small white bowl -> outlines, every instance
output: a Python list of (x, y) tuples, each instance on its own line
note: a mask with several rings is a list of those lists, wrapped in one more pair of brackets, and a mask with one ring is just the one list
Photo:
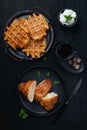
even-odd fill
[(74, 10), (70, 9), (62, 9), (59, 14), (58, 19), (61, 25), (65, 27), (73, 27), (77, 22), (78, 17), (76, 12)]

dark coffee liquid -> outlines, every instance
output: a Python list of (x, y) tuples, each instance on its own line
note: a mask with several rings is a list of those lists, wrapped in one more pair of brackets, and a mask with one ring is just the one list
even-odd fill
[(61, 45), (58, 49), (58, 53), (61, 58), (67, 58), (72, 54), (72, 50), (71, 46), (67, 44), (65, 44)]

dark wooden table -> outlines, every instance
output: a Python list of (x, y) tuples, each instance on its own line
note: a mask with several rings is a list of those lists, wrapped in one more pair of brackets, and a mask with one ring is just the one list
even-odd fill
[[(5, 53), (5, 47), (3, 37), (4, 28), (6, 23), (10, 16), (19, 11), (28, 9), (29, 10), (34, 8), (37, 6), (44, 9), (45, 10), (50, 14), (54, 31), (54, 40), (53, 45), (56, 41), (60, 42), (61, 41), (69, 42), (73, 37), (74, 39), (73, 45), (80, 51), (80, 52), (83, 58), (86, 59), (87, 57), (87, 10), (87, 1), (85, 0), (13, 0), (0, 0), (0, 130), (4, 130), (8, 129), (11, 130), (13, 129), (18, 130), (29, 130), (40, 129), (47, 130), (45, 129), (54, 130), (65, 130), (63, 129), (70, 130), (87, 130), (87, 70), (86, 70), (81, 74), (77, 75), (73, 75), (66, 72), (56, 63), (56, 60), (53, 54), (55, 50), (52, 47), (48, 54), (44, 56), (48, 57), (47, 58), (47, 61), (43, 61), (44, 57), (38, 60), (25, 62), (19, 62), (14, 60)], [(27, 120), (23, 120), (18, 117), (18, 114), (21, 108), (21, 107), (18, 101), (16, 93), (17, 82), (19, 78), (21, 73), (26, 69), (35, 65), (42, 65), (49, 66), (57, 70), (57, 71), (62, 77), (64, 81), (65, 85), (67, 89), (67, 93), (69, 96), (71, 92), (74, 87), (74, 86), (81, 76), (83, 78), (83, 82), (80, 90), (79, 93), (69, 105), (65, 108), (60, 117), (59, 116), (55, 125), (51, 124), (54, 117), (54, 115), (49, 117), (43, 118), (36, 117), (29, 115), (29, 117)], [(57, 18), (59, 11), (63, 8), (70, 8), (75, 9), (78, 15), (78, 22), (76, 26), (71, 29), (66, 29), (60, 26), (59, 22), (58, 22)]]

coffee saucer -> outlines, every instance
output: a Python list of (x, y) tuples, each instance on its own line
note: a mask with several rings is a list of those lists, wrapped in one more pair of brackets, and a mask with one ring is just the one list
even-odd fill
[[(66, 71), (72, 74), (79, 74), (83, 72), (85, 68), (84, 60), (83, 59), (78, 51), (70, 45), (68, 43), (64, 43), (62, 42), (60, 43), (56, 43), (55, 47), (55, 51), (56, 61), (59, 65), (59, 66), (65, 70)], [(63, 44), (68, 46), (69, 45), (69, 47), (72, 51), (71, 54), (69, 54), (70, 55), (65, 58), (64, 56), (63, 58), (58, 54), (58, 50), (61, 45), (63, 45)], [(68, 53), (68, 51), (66, 52)], [(70, 47), (71, 46), (71, 49)]]

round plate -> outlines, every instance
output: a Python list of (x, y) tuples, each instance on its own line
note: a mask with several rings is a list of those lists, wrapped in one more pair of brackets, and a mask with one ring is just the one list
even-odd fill
[[(49, 68), (45, 67), (35, 67), (30, 69), (29, 69), (23, 73), (21, 77), (19, 82), (18, 83), (30, 80), (36, 80), (37, 82), (37, 84), (41, 82), (42, 80), (46, 79), (50, 79), (52, 82), (52, 89), (49, 91), (56, 92), (58, 94), (59, 98), (58, 102), (55, 106), (53, 110), (48, 112), (49, 111), (47, 111), (36, 101), (35, 100), (31, 103), (24, 97), (22, 93), (18, 91), (18, 87), (17, 89), (19, 100), (25, 109), (32, 114), (38, 116), (45, 116), (49, 115), (53, 113), (61, 108), (65, 100), (65, 89), (64, 84), (62, 79), (57, 72)], [(39, 76), (38, 74), (39, 72)]]
[[(22, 60), (32, 60), (32, 57), (31, 56), (27, 56), (26, 54), (21, 51), (21, 49), (18, 49), (14, 50), (11, 46), (10, 48), (10, 44), (9, 46), (7, 42), (5, 42), (6, 48), (7, 53), (13, 58), (15, 59)], [(52, 44), (54, 35), (53, 32), (53, 28), (50, 22), (52, 21), (49, 20), (49, 16), (48, 18), (46, 14), (45, 16), (45, 14), (41, 12), (41, 14), (45, 17), (49, 25), (50, 29), (48, 31), (47, 29), (46, 41), (47, 45), (46, 50), (44, 54), (41, 54), (41, 57), (46, 53), (48, 52)], [(23, 10), (25, 11), (21, 11), (15, 14), (11, 17), (10, 18), (7, 23), (5, 28), (4, 33), (6, 31), (6, 27), (10, 25), (12, 21), (16, 18), (25, 17), (26, 18), (29, 16), (27, 15), (32, 15), (32, 13), (34, 13), (39, 14), (40, 12), (41, 11), (38, 11), (34, 10), (36, 11), (32, 10)]]

